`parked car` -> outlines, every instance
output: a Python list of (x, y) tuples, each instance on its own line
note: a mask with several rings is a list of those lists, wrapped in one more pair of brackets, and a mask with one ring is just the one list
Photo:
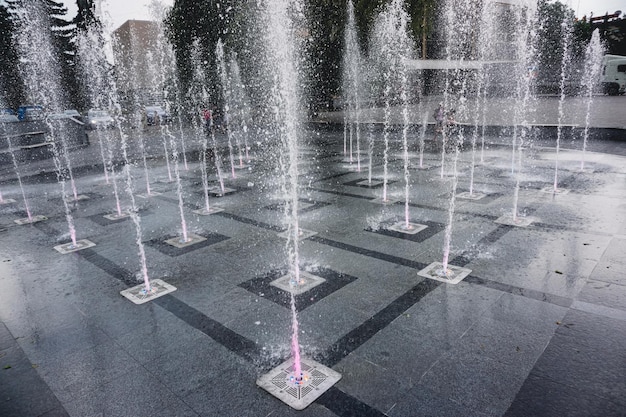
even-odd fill
[(81, 115), (77, 110), (73, 109), (67, 109), (69, 110), (64, 110), (64, 112), (63, 113), (72, 118), (79, 119), (82, 117)]
[(0, 114), (0, 122), (3, 123), (8, 123), (19, 122), (19, 120), (17, 116), (16, 115), (4, 114)]
[(94, 129), (111, 128), (115, 126), (115, 121), (107, 110), (90, 109), (87, 114), (86, 124), (88, 129)]
[(20, 121), (40, 120), (45, 118), (43, 107), (38, 105), (23, 105), (18, 108), (17, 112), (17, 116)]
[(159, 106), (146, 106), (144, 109), (145, 121), (146, 125), (150, 126), (154, 125), (167, 124), (171, 122), (171, 115), (165, 110)]

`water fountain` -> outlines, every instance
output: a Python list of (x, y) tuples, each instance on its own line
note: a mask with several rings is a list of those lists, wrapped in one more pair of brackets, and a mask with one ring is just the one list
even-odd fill
[(599, 33), (599, 29), (595, 29), (592, 35), (591, 41), (587, 47), (585, 54), (585, 64), (583, 76), (581, 82), (582, 90), (586, 100), (585, 127), (583, 133), (583, 146), (581, 156), (581, 161), (580, 170), (585, 171), (585, 156), (589, 134), (590, 118), (591, 110), (593, 102), (593, 95), (594, 89), (598, 83), (599, 76), (602, 66), (602, 61), (604, 53), (604, 49), (601, 43)]
[(536, 50), (536, 31), (530, 29), (536, 27), (537, 18), (536, 13), (536, 3), (532, 1), (526, 1), (523, 7), (517, 8), (512, 18), (511, 27), (517, 28), (514, 33), (513, 52), (517, 59), (515, 68), (517, 76), (515, 80), (516, 84), (515, 92), (516, 104), (514, 108), (513, 148), (517, 147), (517, 164), (513, 165), (515, 176), (515, 184), (512, 210), (510, 214), (505, 214), (494, 221), (497, 223), (520, 227), (528, 227), (535, 219), (530, 216), (520, 216), (518, 208), (520, 185), (522, 174), (522, 152), (526, 143), (530, 128), (529, 116), (534, 98), (533, 93), (534, 75), (532, 69), (536, 67), (534, 61), (537, 55)]
[(249, 109), (247, 102), (248, 102), (246, 92), (243, 84), (241, 78), (239, 65), (236, 58), (236, 54), (232, 53), (229, 63), (230, 75), (231, 80), (230, 85), (232, 90), (231, 95), (231, 101), (230, 108), (234, 117), (229, 121), (228, 128), (235, 137), (238, 153), (238, 164), (236, 164), (235, 169), (248, 169), (250, 166), (244, 162), (244, 153), (245, 155), (245, 161), (250, 162), (248, 139)]
[(224, 48), (221, 38), (217, 43), (216, 48), (216, 57), (221, 83), (224, 102), (224, 108), (222, 116), (222, 130), (224, 130), (223, 126), (227, 126), (225, 130), (228, 141), (228, 148), (232, 179), (236, 179), (234, 156), (232, 140), (232, 132), (227, 123), (230, 117), (231, 105), (233, 100), (232, 95), (232, 90), (231, 81), (226, 66), (226, 62)]
[[(51, 60), (47, 51), (52, 48), (52, 44), (50, 32), (44, 28), (49, 28), (48, 17), (43, 9), (43, 5), (38, 3), (23, 4), (21, 26), (17, 32), (16, 39), (21, 59), (20, 68), (27, 87), (27, 94), (32, 103), (38, 103), (48, 110), (59, 109), (63, 102), (60, 92), (56, 64)], [(64, 254), (84, 249), (96, 245), (86, 239), (78, 240), (71, 208), (68, 204), (79, 200), (73, 178), (65, 136), (60, 131), (60, 122), (46, 117), (47, 132), (57, 176), (61, 189), (61, 199), (65, 209), (65, 216), (71, 241), (65, 244), (57, 245), (54, 249)], [(33, 218), (29, 215), (26, 219), (21, 219), (16, 223), (21, 224), (32, 223)], [(66, 183), (69, 178), (73, 197), (68, 196)]]
[[(78, 34), (77, 47), (81, 72), (84, 76), (83, 82), (87, 89), (90, 103), (92, 107), (100, 109), (107, 109), (112, 107), (107, 90), (108, 86), (105, 79), (107, 61), (104, 52), (104, 39), (102, 39), (100, 31), (90, 28)], [(119, 221), (129, 216), (127, 211), (122, 210), (118, 187), (118, 181), (113, 160), (113, 145), (109, 131), (105, 131), (97, 125), (96, 133), (104, 168), (106, 183), (111, 185), (115, 201), (115, 212), (102, 216), (111, 221)]]
[[(434, 262), (418, 272), (418, 275), (452, 284), (458, 283), (469, 274), (471, 270), (449, 264), (456, 199), (458, 180), (458, 163), (461, 147), (465, 140), (465, 130), (461, 126), (444, 126), (442, 158), (445, 158), (445, 149), (451, 142), (454, 146), (454, 155), (452, 163), (452, 174), (448, 213), (443, 245), (443, 262)], [(457, 59), (461, 64), (466, 60), (477, 59), (476, 53), (467, 44), (475, 35), (475, 29), (482, 16), (483, 4), (461, 2), (450, 0), (445, 3), (444, 16), (445, 56), (448, 64)], [(463, 73), (461, 65), (451, 66), (445, 72), (444, 107), (449, 113), (452, 108), (451, 103), (457, 103), (456, 114), (460, 119), (465, 119), (469, 110), (467, 97), (473, 92), (472, 80)], [(442, 159), (442, 175), (444, 161)]]
[[(202, 113), (193, 118), (192, 121), (197, 138), (201, 138), (201, 151), (200, 158), (201, 178), (203, 189), (204, 203), (204, 207), (192, 211), (196, 214), (201, 215), (210, 215), (224, 210), (211, 205), (209, 199), (209, 188), (207, 168), (208, 136), (209, 134), (213, 135), (212, 128), (209, 124), (211, 120), (204, 120), (205, 114)], [(192, 60), (195, 64), (193, 79), (193, 84), (195, 89), (190, 92), (190, 97), (195, 109), (203, 109), (202, 112), (210, 112), (210, 109), (206, 108), (206, 104), (209, 100), (209, 95), (205, 87), (206, 81), (206, 77), (203, 67), (203, 62), (200, 55), (200, 43), (197, 39), (194, 43), (192, 51)]]
[[(287, 0), (269, 0), (260, 18), (265, 22), (264, 27), (270, 28), (264, 40), (269, 68), (265, 73), (274, 74), (273, 95), (270, 99), (275, 123), (274, 130), (284, 151), (279, 152), (278, 159), (283, 172), (281, 184), (283, 195), (289, 196), (284, 207), (288, 226), (287, 246), (290, 281), (296, 289), (302, 281), (299, 260), (299, 249), (300, 231), (298, 214), (298, 139), (301, 133), (299, 119), (297, 43), (294, 33), (304, 18), (300, 2)], [(339, 380), (340, 376), (337, 372), (311, 360), (301, 357), (299, 338), (299, 326), (294, 292), (290, 291), (290, 301), (292, 324), (292, 339), (291, 344), (292, 358), (258, 379), (257, 384), (295, 409), (304, 409)]]
[(561, 46), (562, 50), (561, 69), (559, 85), (559, 90), (560, 96), (558, 108), (558, 118), (557, 133), (555, 149), (555, 162), (553, 186), (544, 188), (540, 191), (553, 194), (567, 194), (569, 190), (558, 187), (560, 150), (562, 137), (564, 112), (564, 104), (566, 96), (566, 84), (568, 71), (571, 64), (571, 42), (573, 34), (572, 22), (566, 14), (561, 23)]
[[(384, 141), (383, 160), (383, 182), (382, 197), (370, 201), (377, 203), (386, 204), (395, 204), (396, 201), (388, 197), (388, 191), (389, 175), (388, 171), (389, 157), (389, 143), (392, 130), (391, 119), (391, 109), (392, 103), (399, 99), (403, 104), (403, 112), (407, 111), (409, 85), (407, 75), (407, 60), (412, 58), (414, 54), (414, 47), (408, 35), (408, 15), (404, 9), (404, 3), (398, 0), (394, 0), (379, 14), (375, 22), (370, 48), (374, 57), (375, 71), (382, 73), (382, 79), (378, 80), (385, 104), (383, 134)], [(403, 135), (406, 135), (407, 114), (403, 113), (405, 119)]]
[(344, 97), (344, 111), (345, 115), (344, 122), (345, 126), (343, 130), (349, 132), (349, 153), (348, 160), (351, 167), (354, 161), (353, 152), (353, 138), (356, 137), (356, 171), (360, 173), (361, 169), (360, 140), (361, 128), (360, 118), (362, 93), (361, 95), (362, 58), (357, 36), (354, 8), (352, 1), (348, 1), (347, 20), (344, 37), (344, 53), (343, 66), (342, 89)]

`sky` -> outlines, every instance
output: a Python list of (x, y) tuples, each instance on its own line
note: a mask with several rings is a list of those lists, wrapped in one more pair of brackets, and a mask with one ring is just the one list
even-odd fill
[[(106, 4), (106, 8), (112, 19), (114, 28), (117, 28), (127, 20), (133, 19), (142, 20), (149, 19), (149, 14), (147, 6), (152, 0), (104, 0), (103, 4)], [(595, 16), (603, 15), (607, 12), (611, 14), (618, 10), (626, 13), (626, 1), (622, 0), (560, 0), (564, 3), (569, 4), (571, 8), (575, 10), (577, 16), (581, 17), (586, 14), (588, 17), (591, 11)], [(72, 17), (77, 13), (76, 0), (63, 0), (64, 4), (69, 8), (68, 16)], [(175, 0), (160, 0), (164, 5), (172, 5)]]

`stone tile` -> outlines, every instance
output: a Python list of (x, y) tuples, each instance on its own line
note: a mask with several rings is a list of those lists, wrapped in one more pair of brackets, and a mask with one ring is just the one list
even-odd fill
[(65, 403), (94, 391), (101, 385), (109, 382), (120, 376), (137, 369), (140, 365), (122, 349), (111, 341), (94, 347), (74, 352), (67, 358), (58, 359), (54, 362), (40, 363), (38, 369), (44, 379), (60, 400)]
[(589, 303), (596, 304), (626, 311), (626, 285), (622, 285), (603, 281), (597, 281), (589, 280), (581, 291), (578, 296), (578, 300)]
[(122, 416), (130, 415), (138, 417), (147, 417), (155, 415), (167, 407), (186, 407), (170, 390), (163, 385), (147, 370), (143, 368), (137, 368), (128, 373), (119, 376), (107, 382), (100, 382), (95, 390), (79, 396), (74, 400), (63, 404), (70, 416), (80, 417), (101, 415)]
[(566, 415), (570, 417), (588, 417), (592, 416), (603, 417), (619, 417), (624, 416), (624, 405), (617, 404), (593, 394), (587, 389), (572, 388), (539, 375), (531, 374), (522, 387), (510, 407), (503, 416), (508, 417), (546, 416), (555, 415)]
[(54, 394), (43, 381), (35, 369), (30, 369), (11, 378), (10, 383), (0, 385), (0, 415), (5, 416), (39, 416), (45, 413), (59, 408), (62, 405)]
[(422, 385), (416, 385), (408, 390), (402, 399), (393, 406), (386, 414), (392, 417), (421, 416), (465, 417), (469, 415), (479, 417), (489, 416), (490, 414), (480, 412), (474, 409), (470, 409), (465, 405), (457, 403)]
[(499, 362), (482, 355), (456, 350), (448, 353), (436, 363), (432, 367), (419, 381), (419, 386), (424, 386), (450, 400), (467, 406), (485, 414), (495, 416), (502, 415), (507, 409), (526, 378), (527, 374), (516, 367)]

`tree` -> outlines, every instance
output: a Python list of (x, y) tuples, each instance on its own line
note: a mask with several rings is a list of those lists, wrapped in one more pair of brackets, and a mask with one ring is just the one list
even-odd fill
[(561, 69), (564, 51), (562, 42), (566, 37), (571, 36), (571, 30), (575, 15), (574, 11), (566, 5), (558, 1), (554, 2), (547, 0), (539, 0), (537, 12), (539, 26), (537, 35), (538, 43), (538, 84), (546, 87), (544, 88), (554, 88), (558, 83), (561, 76)]
[(19, 59), (15, 43), (15, 39), (12, 35), (16, 28), (16, 0), (5, 0), (5, 4), (0, 4), (0, 33), (4, 34), (0, 39), (0, 98), (2, 105), (16, 108), (24, 102), (25, 95), (24, 88), (20, 74), (18, 65)]

